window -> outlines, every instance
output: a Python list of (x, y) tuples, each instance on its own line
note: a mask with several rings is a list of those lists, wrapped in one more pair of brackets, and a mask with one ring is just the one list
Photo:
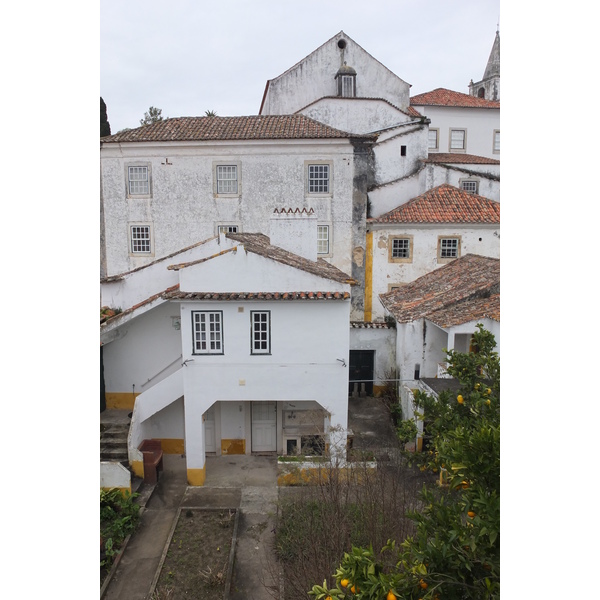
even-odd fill
[(223, 354), (223, 340), (222, 317), (222, 311), (192, 311), (193, 335), (193, 354)]
[(270, 354), (270, 311), (251, 311), (251, 354)]
[(355, 97), (354, 89), (355, 77), (352, 75), (342, 75), (341, 78), (341, 97)]
[(440, 237), (438, 245), (438, 260), (451, 259), (456, 258), (460, 256), (460, 237)]
[(438, 148), (439, 130), (437, 129), (429, 129), (428, 136), (428, 149), (431, 150), (437, 150)]
[(328, 194), (330, 191), (330, 164), (308, 164), (308, 192), (312, 194)]
[(317, 225), (317, 254), (329, 254), (329, 225)]
[(236, 225), (218, 225), (218, 234), (224, 233), (237, 233), (238, 231), (238, 226)]
[(499, 153), (500, 151), (500, 132), (499, 130), (495, 130), (493, 136), (493, 152), (495, 153)]
[(466, 130), (462, 129), (451, 129), (450, 132), (450, 151), (464, 151), (466, 148)]
[(152, 245), (151, 226), (146, 224), (136, 224), (134, 225), (130, 225), (130, 252), (134, 255), (148, 255), (152, 254)]
[(389, 262), (404, 263), (412, 262), (413, 246), (413, 240), (412, 236), (404, 236), (400, 237), (390, 237), (388, 241), (388, 258)]
[(127, 197), (136, 196), (150, 196), (150, 169), (148, 165), (134, 165), (130, 166), (127, 166)]
[(219, 165), (216, 167), (217, 175), (217, 194), (238, 194), (238, 184), (237, 165)]
[(474, 180), (461, 180), (460, 185), (461, 189), (469, 193), (474, 194), (478, 194), (478, 181)]
[(401, 145), (400, 150), (400, 155), (402, 156), (406, 156), (407, 145)]

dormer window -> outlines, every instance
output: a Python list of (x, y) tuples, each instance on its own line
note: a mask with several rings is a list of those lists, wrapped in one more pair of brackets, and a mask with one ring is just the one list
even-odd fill
[(356, 72), (353, 68), (348, 66), (345, 63), (339, 70), (336, 75), (337, 85), (337, 95), (340, 97), (356, 97)]

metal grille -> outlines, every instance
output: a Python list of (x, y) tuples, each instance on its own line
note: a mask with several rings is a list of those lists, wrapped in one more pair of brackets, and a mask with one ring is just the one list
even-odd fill
[(329, 193), (329, 165), (309, 165), (309, 193)]
[(478, 182), (476, 181), (463, 181), (461, 184), (461, 188), (465, 191), (469, 193), (476, 194), (478, 193)]

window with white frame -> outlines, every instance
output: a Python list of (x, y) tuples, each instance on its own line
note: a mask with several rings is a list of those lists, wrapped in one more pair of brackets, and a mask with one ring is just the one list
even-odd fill
[(462, 129), (450, 129), (450, 151), (464, 151), (466, 148), (466, 130)]
[(413, 248), (413, 236), (394, 236), (389, 238), (388, 243), (389, 252), (388, 257), (389, 262), (412, 262)]
[(193, 354), (223, 354), (223, 340), (222, 311), (192, 311), (193, 343)]
[(251, 311), (251, 354), (270, 354), (271, 350), (270, 343), (270, 311)]
[(428, 150), (437, 150), (439, 146), (439, 129), (429, 129), (428, 136)]
[(236, 225), (218, 225), (218, 234), (224, 233), (237, 233), (238, 231), (238, 226)]
[(141, 166), (128, 166), (128, 196), (146, 196), (150, 194), (149, 167), (140, 165)]
[(130, 253), (136, 255), (148, 255), (152, 253), (151, 226), (146, 224), (137, 224), (133, 225), (130, 225)]
[(341, 97), (354, 97), (355, 95), (354, 89), (355, 83), (355, 76), (351, 75), (342, 75), (341, 78)]
[(317, 225), (317, 254), (329, 254), (329, 225)]
[(238, 194), (238, 165), (217, 165), (216, 168), (217, 190), (217, 194)]
[(317, 194), (322, 193), (330, 193), (330, 164), (308, 164), (308, 192)]
[(495, 130), (493, 136), (493, 152), (496, 153), (500, 153), (500, 132), (499, 130)]
[(476, 180), (461, 180), (460, 185), (461, 189), (471, 194), (478, 194), (478, 183), (480, 183)]
[(438, 245), (438, 259), (452, 259), (460, 257), (460, 237), (440, 237)]

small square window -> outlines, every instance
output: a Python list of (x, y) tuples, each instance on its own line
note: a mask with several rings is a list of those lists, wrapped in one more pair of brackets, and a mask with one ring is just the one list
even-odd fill
[(410, 258), (410, 240), (406, 238), (396, 238), (392, 240), (392, 258)]
[(434, 150), (438, 149), (438, 129), (429, 129), (428, 136), (428, 149), (430, 150)]
[(193, 354), (223, 354), (223, 339), (222, 316), (222, 311), (192, 311), (193, 343)]
[(308, 164), (308, 189), (309, 193), (329, 193), (330, 187), (329, 180), (330, 182), (330, 166), (327, 164)]
[(251, 311), (251, 354), (270, 354), (270, 311)]
[(237, 165), (218, 165), (216, 169), (217, 177), (217, 194), (238, 194), (238, 174)]
[(149, 171), (148, 166), (128, 166), (128, 195), (133, 196), (149, 195), (150, 191), (149, 180)]
[(238, 231), (238, 226), (236, 225), (219, 225), (218, 228), (218, 234), (233, 233), (237, 233)]
[(151, 245), (151, 230), (149, 225), (132, 225), (130, 228), (130, 246), (132, 254), (151, 254), (152, 250)]
[(463, 180), (460, 184), (462, 190), (463, 190), (471, 194), (478, 194), (478, 181), (474, 180)]
[(450, 131), (450, 150), (458, 151), (466, 149), (466, 131), (462, 129), (454, 129)]
[(412, 236), (403, 236), (401, 237), (390, 237), (388, 241), (388, 256), (389, 262), (402, 263), (408, 263), (412, 262), (413, 248), (413, 240)]
[(329, 225), (317, 225), (317, 254), (329, 254)]
[(439, 238), (438, 257), (440, 259), (452, 259), (456, 258), (460, 256), (460, 238), (456, 237), (451, 237), (447, 238)]

